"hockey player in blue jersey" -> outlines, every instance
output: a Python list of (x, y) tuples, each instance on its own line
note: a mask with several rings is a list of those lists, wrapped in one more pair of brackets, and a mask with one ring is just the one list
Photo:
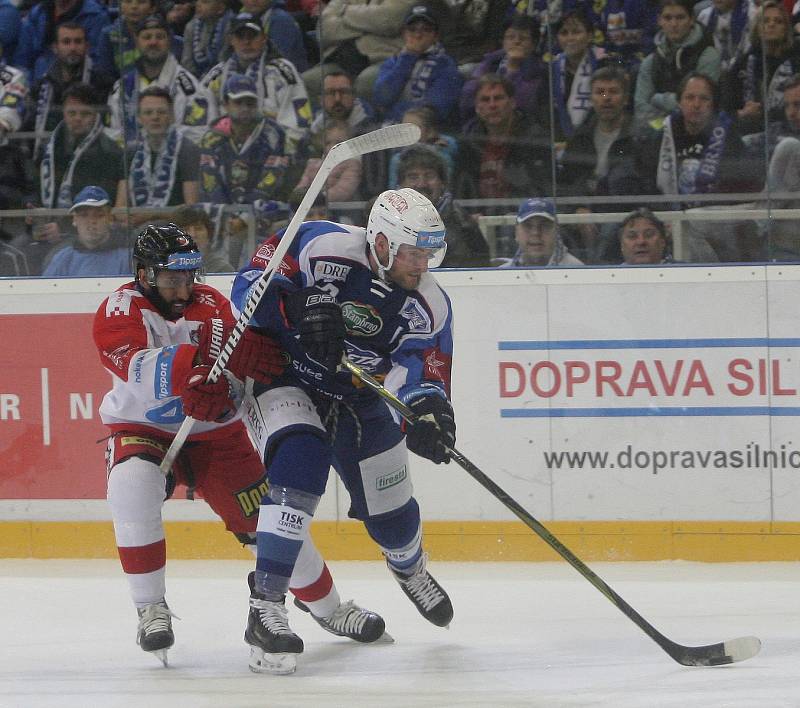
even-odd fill
[[(263, 498), (258, 522), (256, 571), (251, 576), (250, 610), (245, 638), (251, 646), (251, 669), (282, 674), (293, 669), (304, 642), (290, 630), (284, 599), (293, 567), (326, 484), (330, 465), (335, 467), (351, 496), (350, 516), (362, 520), (371, 538), (378, 544), (403, 591), (428, 621), (446, 627), (454, 616), (450, 598), (426, 569), (419, 511), (408, 470), (408, 450), (437, 463), (449, 462), (447, 447), (455, 444), (455, 423), (449, 396), (452, 349), (452, 315), (450, 301), (427, 269), (441, 263), (446, 249), (444, 223), (430, 200), (410, 188), (381, 193), (370, 213), (366, 229), (326, 221), (304, 222), (249, 323), (272, 333), (292, 358), (288, 372), (268, 386), (256, 384), (246, 405), (245, 418), (269, 470), (269, 494)], [(343, 354), (378, 378), (420, 417), (417, 423), (407, 427), (395, 418), (386, 404), (339, 366)], [(240, 308), (274, 253), (281, 233), (263, 244), (233, 282), (232, 301)]]

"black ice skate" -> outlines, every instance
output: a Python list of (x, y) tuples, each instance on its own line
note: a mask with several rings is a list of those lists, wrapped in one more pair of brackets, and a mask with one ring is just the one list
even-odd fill
[(285, 674), (293, 673), (296, 669), (296, 655), (303, 652), (304, 647), (302, 639), (292, 632), (288, 624), (288, 615), (285, 605), (285, 597), (278, 601), (269, 601), (255, 589), (254, 583), (255, 575), (252, 571), (247, 578), (250, 588), (250, 607), (244, 639), (251, 647), (249, 666), (252, 671), (258, 673)]
[(149, 604), (142, 608), (137, 608), (139, 619), (137, 634), (137, 642), (144, 651), (151, 653), (159, 659), (165, 667), (168, 666), (167, 651), (174, 643), (174, 636), (171, 619), (173, 615), (164, 599), (157, 602)]
[(394, 642), (393, 638), (385, 630), (385, 622), (381, 616), (371, 611), (361, 608), (351, 600), (340, 604), (336, 610), (328, 617), (319, 617), (313, 614), (307, 606), (296, 597), (294, 601), (295, 606), (304, 611), (310, 613), (314, 620), (325, 630), (337, 636), (347, 637), (361, 643), (384, 642)]
[(427, 554), (423, 554), (417, 564), (404, 573), (390, 568), (405, 594), (413, 603), (423, 617), (435, 625), (447, 628), (453, 617), (453, 607), (448, 595), (426, 569)]

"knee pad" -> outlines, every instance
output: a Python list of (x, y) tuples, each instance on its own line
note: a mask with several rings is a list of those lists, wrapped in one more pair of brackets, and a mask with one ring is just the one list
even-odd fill
[(164, 539), (161, 511), (165, 496), (165, 478), (156, 463), (137, 457), (131, 457), (115, 465), (110, 471), (108, 481), (107, 497), (111, 510), (118, 546), (143, 546)]

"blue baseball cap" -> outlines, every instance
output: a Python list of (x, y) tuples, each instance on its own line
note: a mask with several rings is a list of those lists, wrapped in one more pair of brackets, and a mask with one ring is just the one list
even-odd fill
[(231, 22), (230, 31), (233, 35), (237, 33), (244, 28), (257, 33), (262, 33), (262, 26), (258, 17), (250, 13), (244, 12), (236, 15)]
[(516, 222), (521, 223), (534, 216), (540, 216), (550, 220), (556, 223), (556, 209), (554, 204), (550, 199), (533, 198), (523, 201), (518, 210)]
[(253, 79), (245, 75), (237, 73), (231, 73), (225, 81), (223, 92), (223, 100), (244, 98), (249, 96), (258, 100), (258, 94), (255, 82)]
[(100, 207), (108, 205), (110, 201), (109, 196), (105, 190), (97, 186), (85, 186), (74, 199), (71, 207), (68, 213), (71, 213), (78, 208), (83, 206), (96, 207)]

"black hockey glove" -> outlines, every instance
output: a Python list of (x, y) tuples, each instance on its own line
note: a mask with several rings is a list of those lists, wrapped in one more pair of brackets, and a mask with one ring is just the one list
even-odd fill
[(408, 449), (418, 455), (437, 463), (449, 463), (450, 457), (444, 446), (451, 447), (455, 444), (456, 428), (452, 406), (446, 399), (439, 395), (428, 395), (413, 399), (408, 405), (417, 417), (416, 422), (412, 424), (405, 422), (406, 441)]
[(286, 316), (290, 324), (298, 330), (300, 342), (308, 356), (329, 370), (334, 371), (340, 362), (344, 351), (345, 327), (340, 306), (331, 294), (317, 287), (309, 287), (286, 295), (284, 302)]

